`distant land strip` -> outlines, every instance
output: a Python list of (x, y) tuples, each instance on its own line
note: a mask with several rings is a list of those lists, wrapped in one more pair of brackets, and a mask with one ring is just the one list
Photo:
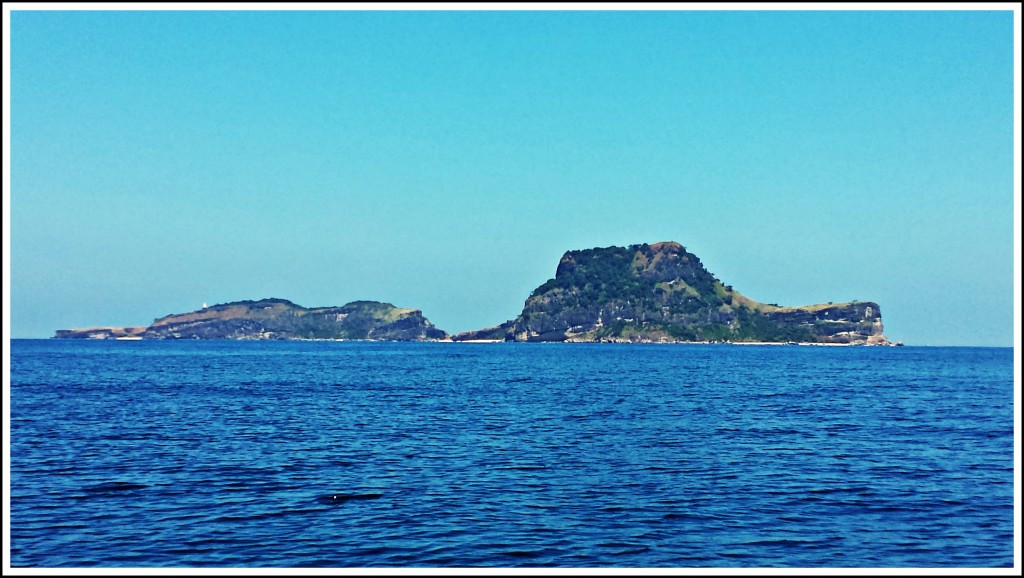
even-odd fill
[(275, 298), (219, 304), (188, 313), (172, 314), (155, 320), (149, 327), (98, 327), (56, 330), (55, 338), (140, 340), (144, 339), (235, 339), (444, 341), (467, 342), (517, 341), (521, 342), (710, 343), (798, 343), (828, 345), (903, 345), (889, 341), (884, 334), (879, 304), (860, 301), (791, 307), (756, 302), (723, 283), (704, 268), (699, 259), (675, 241), (565, 252), (553, 277), (533, 291), (518, 316), (493, 327), (451, 335), (435, 326), (417, 309), (405, 309), (377, 301), (355, 301), (339, 307), (305, 308), (287, 300)]

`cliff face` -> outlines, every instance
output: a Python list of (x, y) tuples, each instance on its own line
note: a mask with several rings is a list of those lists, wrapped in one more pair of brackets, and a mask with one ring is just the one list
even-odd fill
[(519, 341), (732, 341), (803, 342), (865, 344), (888, 343), (883, 334), (879, 306), (873, 302), (860, 302), (794, 307), (781, 307), (755, 302), (723, 284), (704, 268), (699, 259), (674, 241), (660, 243), (570, 251), (561, 258), (554, 277), (536, 289), (526, 301), (522, 313), (516, 318), (496, 327), (455, 335), (452, 340), (499, 339)]
[[(390, 304), (371, 301), (356, 301), (340, 307), (306, 308), (283, 299), (265, 299), (257, 301), (242, 301), (216, 305), (194, 312), (169, 315), (156, 320), (148, 328), (101, 328), (106, 331), (134, 329), (132, 335), (147, 339), (364, 339), (405, 341), (448, 338), (447, 333), (434, 327), (418, 310), (397, 308)], [(58, 330), (55, 338), (98, 338), (103, 334), (92, 330)]]

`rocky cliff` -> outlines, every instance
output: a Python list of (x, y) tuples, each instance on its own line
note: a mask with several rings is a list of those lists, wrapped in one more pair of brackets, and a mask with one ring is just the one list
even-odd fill
[(257, 301), (241, 301), (216, 305), (188, 313), (174, 314), (159, 318), (147, 328), (98, 328), (56, 331), (56, 338), (118, 338), (131, 337), (147, 339), (358, 339), (410, 341), (417, 340), (447, 339), (447, 333), (435, 327), (418, 310), (397, 308), (390, 304), (373, 301), (357, 301), (338, 307), (306, 308), (284, 299), (264, 299)]
[(620, 341), (633, 342), (712, 341), (802, 342), (846, 344), (888, 344), (882, 330), (880, 309), (875, 302), (859, 302), (792, 307), (782, 307), (756, 302), (722, 283), (703, 267), (699, 259), (675, 241), (622, 247), (598, 248), (564, 253), (554, 277), (536, 289), (527, 300), (520, 316), (498, 326), (459, 334), (452, 338), (456, 341), (499, 339), (514, 341)]

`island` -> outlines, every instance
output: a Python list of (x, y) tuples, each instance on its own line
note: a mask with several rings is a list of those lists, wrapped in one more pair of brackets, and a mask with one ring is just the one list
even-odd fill
[(720, 281), (703, 266), (700, 260), (675, 241), (568, 251), (561, 258), (554, 277), (533, 290), (518, 317), (492, 327), (450, 335), (430, 323), (418, 309), (400, 309), (386, 302), (355, 301), (340, 307), (305, 308), (287, 300), (274, 298), (226, 303), (156, 319), (149, 327), (101, 327), (57, 330), (55, 338), (120, 339), (302, 339), (491, 342), (570, 342), (663, 343), (674, 342), (811, 344), (824, 345), (903, 345), (890, 342), (884, 335), (880, 308), (876, 302), (858, 301), (789, 307), (757, 302)]
[(452, 341), (603, 342), (676, 342), (797, 343), (841, 345), (894, 345), (884, 335), (879, 304), (859, 301), (790, 307), (761, 303), (746, 297), (705, 270), (699, 259), (677, 242), (659, 243), (569, 251), (563, 255), (552, 278), (533, 291), (519, 316), (494, 327), (455, 334)]
[(414, 341), (447, 339), (450, 335), (435, 327), (419, 310), (398, 308), (391, 304), (374, 301), (355, 301), (339, 307), (305, 308), (285, 299), (270, 298), (254, 301), (246, 300), (215, 305), (187, 313), (173, 314), (157, 319), (147, 327), (98, 327), (79, 329), (56, 330), (55, 338), (118, 339), (294, 339)]

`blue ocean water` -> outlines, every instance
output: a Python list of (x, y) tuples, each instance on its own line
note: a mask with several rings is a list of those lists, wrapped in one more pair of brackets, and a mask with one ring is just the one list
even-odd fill
[(692, 345), (14, 340), (11, 344), (11, 567), (20, 567), (778, 567), (996, 567), (1013, 565), (1013, 349)]

